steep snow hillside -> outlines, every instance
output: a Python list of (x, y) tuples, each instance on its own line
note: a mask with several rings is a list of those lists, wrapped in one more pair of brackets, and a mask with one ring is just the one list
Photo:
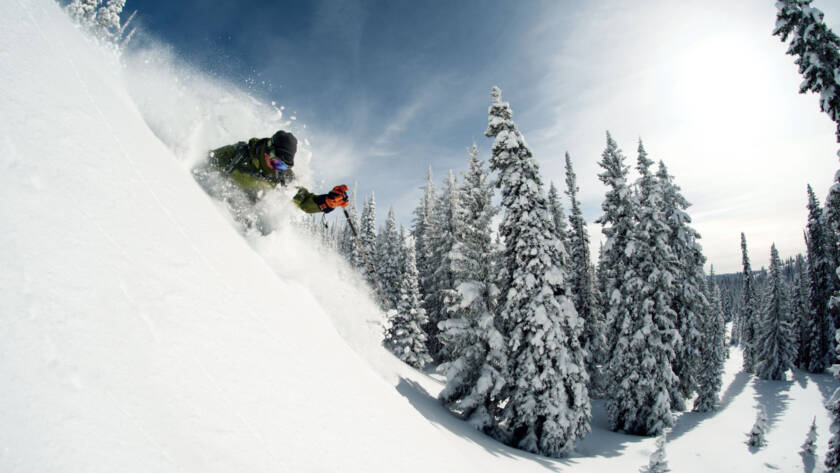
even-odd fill
[[(0, 2), (0, 336), (0, 472), (388, 472), (635, 471), (646, 462), (655, 442), (607, 431), (602, 406), (596, 402), (593, 434), (580, 444), (578, 456), (558, 461), (525, 454), (487, 439), (447, 413), (435, 400), (440, 383), (399, 363), (379, 346), (381, 316), (354, 273), (335, 256), (321, 250), (288, 220), (297, 214), (282, 191), (267, 198), (268, 216), (278, 230), (267, 236), (241, 234), (224, 210), (198, 187), (188, 169), (209, 147), (287, 127), (306, 137), (305, 129), (283, 115), (282, 109), (250, 99), (246, 94), (181, 65), (161, 49), (140, 50), (121, 63), (78, 31), (52, 0), (11, 0)], [(820, 460), (799, 456), (798, 449), (815, 415), (819, 429), (819, 455), (824, 455), (829, 421), (821, 404), (835, 385), (830, 377), (795, 373), (794, 382), (759, 383), (738, 372), (740, 360), (734, 351), (724, 383), (723, 411), (713, 415), (682, 414), (668, 444), (667, 453), (673, 471), (821, 471)], [(750, 451), (743, 442), (759, 404), (767, 407), (771, 423), (768, 448)], [(309, 146), (305, 141), (297, 169), (306, 182)]]

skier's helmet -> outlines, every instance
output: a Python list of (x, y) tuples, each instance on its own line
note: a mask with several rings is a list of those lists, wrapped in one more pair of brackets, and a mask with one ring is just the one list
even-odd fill
[(286, 131), (280, 130), (273, 135), (271, 139), (271, 144), (275, 154), (280, 158), (282, 162), (291, 167), (294, 165), (294, 158), (297, 148), (297, 140), (294, 135)]

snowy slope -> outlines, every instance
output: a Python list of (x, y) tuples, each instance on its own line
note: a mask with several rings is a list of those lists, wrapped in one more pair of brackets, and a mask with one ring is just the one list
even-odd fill
[[(560, 462), (525, 454), (490, 441), (444, 411), (434, 399), (440, 383), (397, 362), (378, 345), (380, 315), (355, 276), (333, 255), (320, 251), (284, 219), (293, 214), (283, 194), (272, 196), (279, 231), (265, 237), (240, 235), (217, 205), (202, 192), (188, 173), (188, 165), (202, 149), (245, 136), (269, 132), (284, 120), (276, 110), (193, 74), (188, 90), (164, 87), (183, 78), (140, 59), (125, 67), (78, 32), (52, 0), (12, 0), (0, 2), (0, 350), (0, 472), (254, 472), (345, 471), (349, 472), (474, 471), (634, 471), (647, 462), (654, 440), (608, 432), (600, 404), (596, 404), (593, 434), (580, 445), (580, 455)], [(828, 418), (821, 404), (835, 384), (830, 377), (796, 373), (795, 382), (761, 384), (737, 373), (741, 361), (733, 351), (724, 385), (725, 410), (715, 415), (684, 414), (666, 446), (673, 471), (800, 471), (807, 465), (797, 453), (813, 416), (817, 415), (821, 455), (827, 442)], [(757, 402), (768, 405), (772, 427), (767, 448), (752, 453), (742, 442), (754, 419)], [(305, 179), (307, 158), (298, 164)], [(221, 106), (227, 119), (214, 117)]]

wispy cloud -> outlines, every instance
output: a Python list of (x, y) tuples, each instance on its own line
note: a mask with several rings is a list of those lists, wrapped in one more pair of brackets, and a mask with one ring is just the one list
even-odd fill
[[(589, 10), (581, 11), (563, 33), (560, 47), (541, 49), (550, 67), (537, 87), (543, 100), (525, 111), (531, 121), (542, 124), (533, 130), (523, 130), (543, 167), (547, 180), (563, 181), (563, 152), (570, 151), (576, 169), (582, 198), (594, 212), (586, 216), (590, 222), (600, 214), (594, 203), (600, 203), (605, 189), (597, 179), (598, 161), (605, 144), (604, 131), (609, 129), (625, 152), (630, 166), (635, 166), (637, 141), (641, 136), (651, 157), (664, 160), (693, 207), (689, 209), (701, 234), (706, 254), (720, 272), (736, 271), (740, 262), (737, 234), (745, 230), (754, 246), (762, 251), (775, 241), (780, 250), (790, 255), (803, 249), (801, 229), (805, 221), (805, 184), (810, 181), (823, 196), (831, 182), (836, 164), (831, 122), (817, 110), (816, 98), (796, 94), (800, 80), (783, 44), (770, 35), (775, 13), (773, 5), (748, 2), (653, 2), (623, 6), (607, 0), (592, 4)], [(549, 32), (564, 25), (561, 19), (547, 17), (538, 32)], [(725, 9), (728, 13), (724, 20), (717, 13)]]

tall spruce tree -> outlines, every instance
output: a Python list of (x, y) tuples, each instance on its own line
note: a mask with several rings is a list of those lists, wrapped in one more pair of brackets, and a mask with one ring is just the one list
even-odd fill
[(795, 362), (795, 366), (802, 369), (807, 369), (810, 363), (810, 345), (808, 342), (808, 321), (810, 317), (809, 302), (809, 285), (807, 263), (803, 255), (798, 254), (796, 258), (794, 279), (791, 300), (791, 312), (794, 322), (796, 346), (797, 354)]
[(755, 370), (757, 376), (762, 379), (775, 380), (784, 380), (788, 370), (792, 369), (795, 356), (795, 352), (793, 344), (794, 336), (793, 326), (790, 322), (790, 312), (786, 298), (785, 289), (781, 273), (781, 262), (774, 243), (771, 247), (771, 254), (769, 280), (760, 314), (760, 323), (757, 330)]
[(386, 309), (395, 309), (400, 301), (401, 281), (403, 274), (404, 257), (400, 234), (398, 232), (394, 210), (391, 206), (384, 226), (377, 236), (378, 241), (376, 257), (377, 265), (377, 276), (385, 294), (387, 305)]
[(809, 293), (809, 315), (807, 333), (810, 357), (808, 370), (817, 373), (822, 372), (834, 361), (832, 341), (833, 336), (831, 314), (829, 310), (829, 302), (833, 292), (834, 282), (836, 275), (836, 267), (829, 256), (827, 236), (821, 207), (810, 185), (807, 188), (809, 217), (807, 227), (807, 246), (810, 288)]
[(438, 369), (446, 375), (446, 386), (439, 396), (442, 402), (479, 430), (492, 435), (498, 435), (497, 426), (507, 374), (506, 346), (495, 315), (499, 293), (494, 272), (494, 260), (491, 221), (497, 210), (492, 204), (493, 188), (488, 179), (488, 174), (478, 156), (478, 147), (474, 144), (470, 151), (468, 166), (458, 191), (458, 204), (456, 208), (456, 241), (452, 254), (455, 289), (454, 297), (448, 301), (448, 318), (440, 323), (440, 338), (451, 361), (443, 364)]
[(419, 205), (414, 211), (414, 216), (412, 232), (415, 244), (417, 267), (420, 279), (420, 291), (424, 302), (424, 306), (428, 313), (428, 308), (425, 304), (426, 295), (431, 292), (432, 276), (434, 272), (433, 249), (433, 244), (431, 240), (434, 234), (434, 226), (433, 217), (435, 210), (436, 193), (431, 165), (427, 173), (425, 185), (421, 188), (423, 192)]
[(699, 241), (701, 235), (690, 226), (691, 219), (686, 210), (690, 206), (669, 174), (664, 163), (660, 161), (657, 177), (663, 190), (663, 213), (669, 228), (668, 242), (677, 264), (672, 268), (675, 289), (671, 305), (677, 316), (675, 323), (683, 342), (677, 346), (674, 370), (679, 379), (679, 391), (672, 394), (672, 406), (680, 410), (684, 409), (684, 400), (690, 397), (697, 386), (696, 375), (697, 360), (701, 358), (703, 333), (699, 326), (709, 310), (709, 304), (705, 295), (706, 279), (704, 268), (705, 261)]
[(743, 285), (743, 309), (740, 315), (740, 340), (743, 351), (743, 370), (748, 373), (754, 372), (756, 326), (758, 314), (758, 303), (754, 276), (752, 271), (747, 249), (745, 234), (741, 232), (741, 240), (743, 275), (744, 280)]
[(568, 247), (568, 228), (562, 203), (560, 200), (557, 189), (553, 182), (551, 182), (549, 187), (548, 198), (549, 211), (551, 215), (557, 237), (559, 239), (563, 242), (564, 246)]
[(570, 202), (568, 241), (569, 263), (569, 285), (578, 315), (585, 321), (581, 342), (586, 351), (586, 367), (590, 377), (590, 396), (595, 397), (604, 397), (606, 387), (601, 367), (606, 363), (607, 353), (606, 327), (603, 312), (598, 302), (597, 291), (594, 278), (594, 270), (590, 256), (589, 236), (577, 196), (579, 190), (569, 154), (565, 153), (566, 173), (566, 192)]
[[(373, 193), (370, 194), (363, 207), (360, 221), (360, 225), (358, 229), (361, 246), (360, 252), (363, 251), (375, 269), (377, 265), (376, 257), (377, 253), (376, 210), (375, 198)], [(372, 291), (376, 291), (376, 284), (366, 265), (363, 258), (357, 261), (357, 267), (365, 277)], [(385, 301), (380, 301), (384, 308)], [(377, 296), (377, 301), (381, 298)]]
[[(345, 223), (340, 234), (340, 240), (338, 246), (340, 252), (351, 265), (356, 268), (362, 268), (364, 265), (357, 241), (356, 236), (352, 230), (350, 223)], [(359, 220), (354, 201), (351, 201), (347, 209), (353, 228), (359, 229)]]
[(426, 323), (425, 311), (422, 307), (419, 295), (419, 280), (415, 262), (415, 252), (413, 243), (407, 241), (405, 231), (402, 227), (398, 236), (398, 250), (394, 255), (400, 276), (397, 282), (398, 292), (398, 299), (393, 310), (389, 311), (390, 320), (385, 333), (384, 343), (398, 358), (410, 365), (419, 369), (432, 362), (432, 357), (428, 354), (426, 335), (421, 326)]
[(498, 229), (505, 245), (504, 262), (505, 272), (504, 293), (500, 309), (501, 324), (508, 338), (508, 356), (510, 381), (506, 390), (507, 400), (502, 416), (502, 424), (509, 430), (511, 444), (528, 451), (555, 457), (566, 455), (590, 430), (590, 402), (587, 387), (588, 378), (585, 368), (585, 354), (579, 339), (583, 324), (567, 294), (567, 270), (564, 266), (565, 248), (555, 236), (538, 166), (512, 118), (513, 114), (508, 103), (502, 101), (500, 88), (493, 87), (486, 136), (495, 138), (492, 149), (491, 169), (499, 172), (497, 184), (501, 189), (504, 216)]
[(612, 429), (640, 435), (659, 435), (674, 424), (671, 413), (672, 398), (678, 387), (678, 379), (672, 367), (680, 337), (674, 323), (676, 315), (672, 308), (674, 256), (668, 242), (669, 228), (661, 211), (663, 197), (661, 185), (650, 171), (651, 162), (640, 144), (637, 168), (639, 172), (636, 221), (624, 252), (631, 259), (623, 272), (622, 299), (631, 311), (618, 328), (618, 337), (609, 368), (612, 384), (606, 401)]
[(722, 377), (724, 369), (725, 353), (727, 346), (725, 339), (725, 325), (721, 302), (721, 294), (716, 279), (713, 266), (709, 276), (707, 286), (707, 297), (710, 301), (709, 310), (702, 319), (702, 323), (700, 327), (702, 332), (700, 365), (697, 374), (697, 397), (694, 402), (693, 410), (697, 412), (708, 412), (716, 409), (722, 384)]
[(429, 264), (432, 271), (429, 281), (428, 291), (425, 295), (424, 304), (426, 308), (429, 321), (426, 327), (426, 331), (429, 335), (429, 352), (438, 361), (446, 361), (439, 336), (440, 331), (438, 323), (448, 317), (446, 313), (446, 300), (454, 297), (454, 291), (455, 287), (451, 252), (455, 244), (457, 201), (457, 183), (454, 173), (450, 170), (443, 191), (436, 197), (435, 210), (432, 216), (432, 231), (426, 235), (427, 243), (431, 245), (431, 257)]
[[(627, 251), (636, 223), (636, 200), (627, 182), (629, 169), (624, 163), (625, 157), (608, 131), (606, 135), (607, 144), (599, 164), (604, 170), (597, 176), (608, 188), (602, 207), (604, 213), (596, 222), (602, 224), (602, 232), (606, 238), (599, 260), (599, 284), (601, 288), (602, 306), (606, 314), (607, 325), (608, 359), (613, 360), (621, 354), (616, 352), (616, 346), (621, 328), (631, 315), (630, 304), (632, 295), (623, 286), (626, 272), (632, 265)], [(618, 387), (614, 385), (609, 389)]]

